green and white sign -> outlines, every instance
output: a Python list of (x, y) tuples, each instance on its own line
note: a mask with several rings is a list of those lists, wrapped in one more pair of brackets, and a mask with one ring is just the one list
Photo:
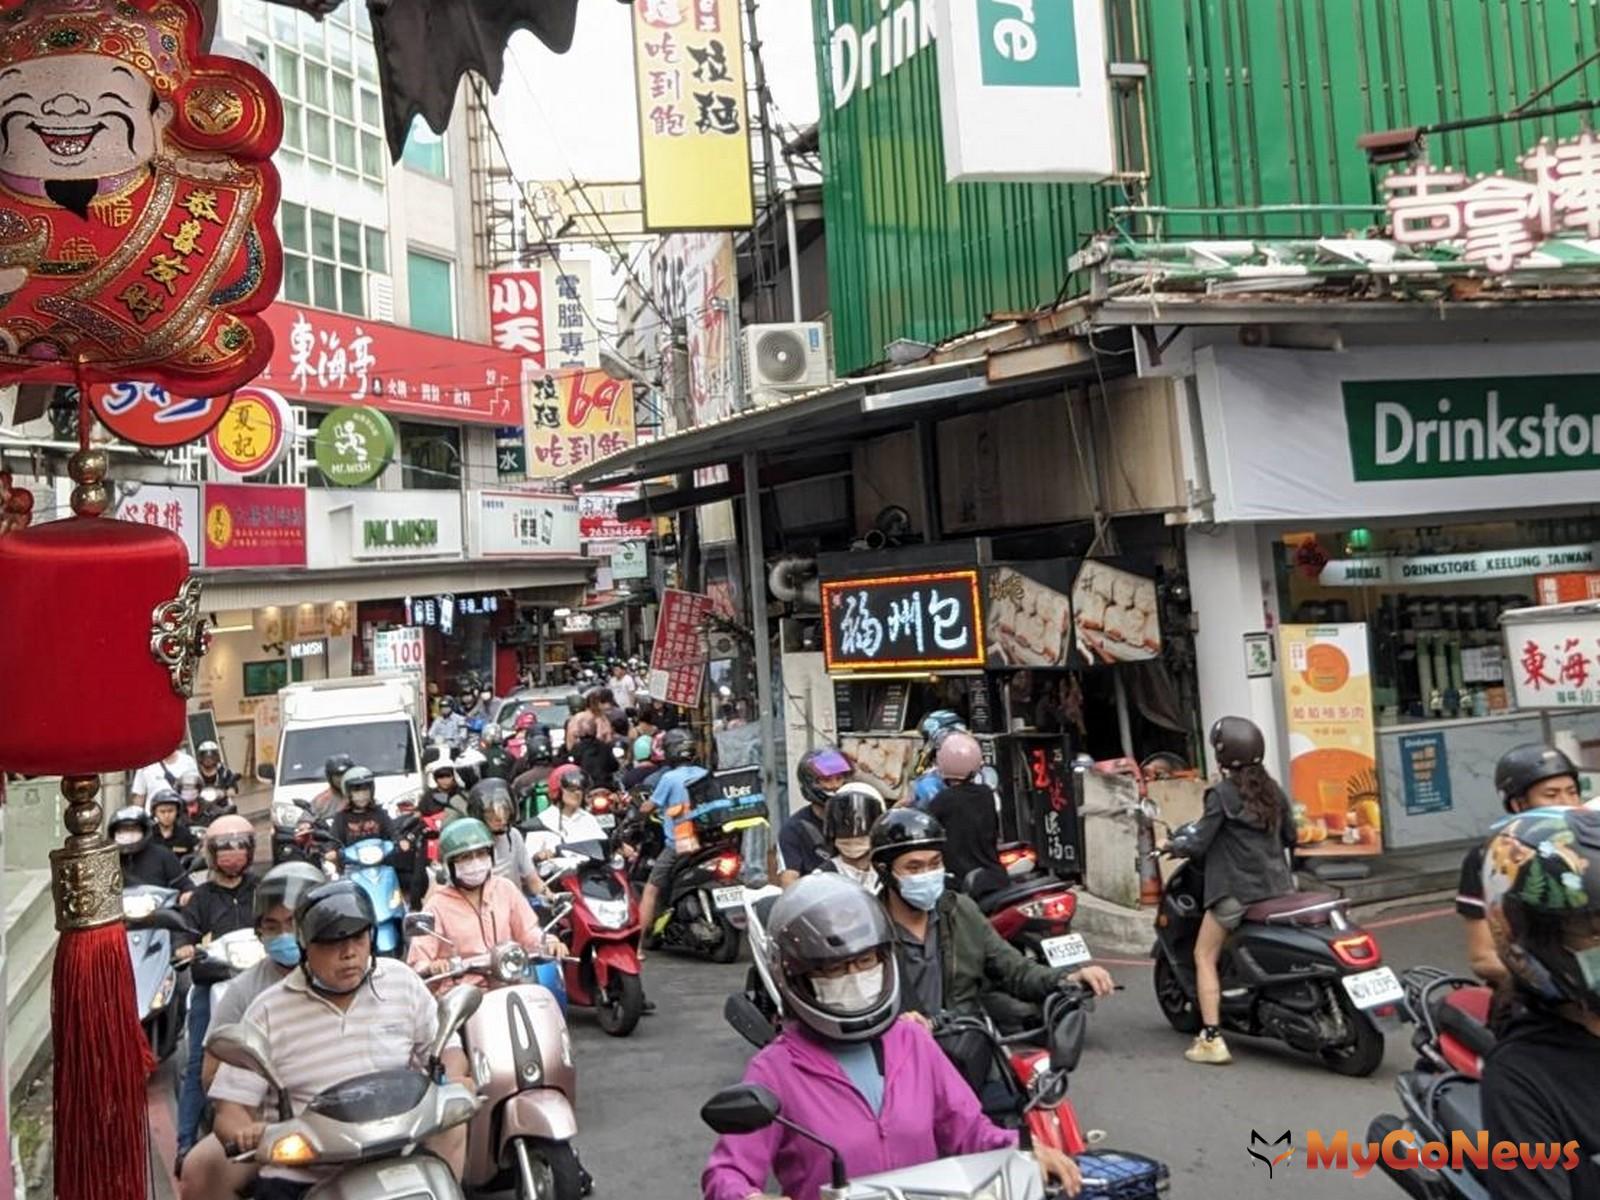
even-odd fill
[(976, 0), (978, 13), (981, 78), (985, 85), (1032, 87), (1079, 87), (1079, 74), (1073, 0)]
[(365, 550), (382, 551), (430, 552), (439, 549), (439, 523), (436, 519), (418, 518), (414, 519), (375, 519), (362, 521), (362, 545)]
[(377, 478), (393, 460), (396, 447), (395, 431), (387, 416), (379, 410), (361, 406), (347, 406), (336, 409), (325, 416), (316, 433), (313, 444), (315, 460), (319, 469), (330, 484), (337, 486), (361, 486)]
[(1535, 376), (1346, 382), (1342, 387), (1353, 473), (1357, 482), (1533, 474), (1600, 469), (1600, 375)]

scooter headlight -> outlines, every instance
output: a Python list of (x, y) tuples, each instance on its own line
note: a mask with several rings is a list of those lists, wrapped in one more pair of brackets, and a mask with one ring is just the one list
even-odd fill
[(294, 1166), (313, 1162), (316, 1157), (315, 1151), (306, 1138), (298, 1133), (291, 1133), (279, 1139), (273, 1144), (270, 1154), (271, 1161), (276, 1164)]
[(122, 905), (125, 918), (133, 920), (139, 920), (147, 918), (155, 912), (158, 902), (156, 896), (149, 894), (139, 894), (135, 895), (124, 895), (122, 899)]
[(528, 966), (528, 954), (519, 946), (506, 948), (497, 955), (494, 967), (496, 975), (504, 982), (514, 982), (522, 978)]
[(608, 929), (621, 928), (627, 923), (630, 905), (628, 899), (608, 900), (586, 899), (585, 903), (592, 913), (597, 924)]
[(374, 844), (361, 846), (355, 855), (357, 859), (363, 866), (376, 866), (383, 862), (385, 855), (381, 846)]

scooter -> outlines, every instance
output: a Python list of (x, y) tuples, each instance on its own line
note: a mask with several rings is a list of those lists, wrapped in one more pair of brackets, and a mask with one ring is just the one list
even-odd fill
[(473, 1091), (460, 1084), (443, 1082), (441, 1055), (482, 1002), (482, 993), (473, 987), (458, 987), (439, 1001), (438, 1033), (429, 1047), (425, 1071), (399, 1070), (378, 1072), (348, 1080), (313, 1097), (298, 1118), (293, 1115), (289, 1092), (274, 1070), (264, 1033), (245, 1022), (212, 1030), (205, 1048), (221, 1061), (255, 1073), (267, 1080), (278, 1096), (277, 1120), (265, 1128), (255, 1149), (241, 1153), (236, 1145), (225, 1143), (224, 1149), (234, 1160), (298, 1167), (336, 1167), (337, 1173), (315, 1186), (306, 1200), (338, 1200), (347, 1196), (368, 1200), (463, 1200), (463, 1193), (445, 1162), (417, 1151), (425, 1139), (472, 1118), (481, 1103)]
[[(1400, 1074), (1395, 1082), (1404, 1115), (1382, 1113), (1371, 1121), (1367, 1139), (1380, 1142), (1396, 1131), (1409, 1130), (1418, 1145), (1432, 1141), (1453, 1145), (1452, 1135), (1459, 1130), (1471, 1141), (1483, 1129), (1480, 1084), (1483, 1057), (1496, 1041), (1486, 1022), (1492, 992), (1475, 979), (1456, 976), (1430, 966), (1417, 966), (1402, 974), (1404, 1018), (1416, 1026), (1412, 1041), (1419, 1057), (1414, 1069)], [(1403, 1169), (1379, 1158), (1381, 1169), (1414, 1200), (1487, 1200), (1488, 1192), (1482, 1176), (1469, 1159), (1436, 1167), (1418, 1165)]]
[(565, 844), (545, 866), (553, 866), (545, 882), (562, 890), (571, 901), (550, 924), (571, 950), (571, 956), (563, 962), (564, 989), (571, 1004), (593, 1008), (601, 1029), (610, 1036), (630, 1035), (642, 1015), (645, 999), (636, 949), (640, 927), (638, 904), (624, 872), (621, 857), (612, 857), (600, 842)]
[[(547, 989), (529, 982), (530, 956), (518, 944), (508, 942), (496, 946), (489, 954), (455, 959), (444, 979), (474, 974), (488, 979), (481, 1004), (465, 1024), (465, 1039), (482, 1103), (469, 1124), (464, 1183), (471, 1192), (515, 1191), (520, 1200), (581, 1200), (586, 1178), (572, 1143), (577, 1131), (575, 1108), (576, 1078), (569, 1035), (556, 999)], [(451, 947), (428, 912), (406, 918), (407, 935), (428, 934)]]
[(368, 838), (353, 843), (340, 851), (344, 877), (355, 881), (367, 895), (376, 914), (375, 939), (376, 953), (398, 957), (402, 950), (401, 928), (406, 912), (406, 895), (397, 871), (388, 861), (397, 851), (396, 843), (376, 838)]
[(185, 1026), (189, 979), (186, 965), (173, 962), (174, 934), (186, 932), (188, 928), (177, 906), (178, 891), (144, 884), (124, 889), (122, 899), (127, 941), (134, 974), (136, 1000), (140, 1021), (156, 1060), (165, 1060), (178, 1046)]
[(1092, 957), (1081, 935), (1071, 934), (1071, 923), (1076, 911), (1076, 896), (1068, 884), (1037, 868), (1037, 854), (1026, 844), (1014, 843), (998, 848), (1004, 874), (987, 868), (970, 871), (963, 882), (963, 890), (973, 899), (1000, 935), (1031, 959), (1053, 967), (1074, 966)]
[[(1338, 1075), (1369, 1076), (1383, 1060), (1384, 1036), (1373, 1017), (1392, 1010), (1403, 994), (1398, 977), (1384, 965), (1377, 938), (1351, 921), (1346, 900), (1330, 893), (1295, 893), (1249, 906), (1239, 927), (1229, 934), (1218, 960), (1223, 1028), (1248, 1035), (1270, 1037), (1315, 1056)], [(1203, 916), (1203, 872), (1190, 857), (1194, 825), (1187, 825), (1174, 832), (1165, 853), (1186, 860), (1171, 875), (1163, 890), (1152, 951), (1156, 999), (1166, 1020), (1180, 1033), (1196, 1034), (1201, 1027), (1192, 954)]]
[(718, 963), (731, 963), (739, 956), (741, 933), (729, 916), (730, 910), (742, 908), (744, 889), (738, 882), (742, 861), (736, 836), (725, 836), (707, 842), (695, 851), (681, 852), (674, 860), (669, 884), (664, 891), (660, 915), (649, 932), (664, 948), (692, 952)]
[[(943, 1200), (987, 1200), (1004, 1196), (1010, 1200), (1042, 1200), (1059, 1193), (1047, 1189), (1035, 1160), (1024, 1149), (1004, 1149), (942, 1159), (930, 1163), (850, 1179), (841, 1155), (822, 1136), (783, 1117), (779, 1097), (760, 1085), (742, 1084), (719, 1091), (701, 1108), (701, 1118), (715, 1133), (732, 1135), (753, 1132), (780, 1123), (803, 1138), (827, 1149), (831, 1157), (830, 1184), (819, 1191), (820, 1200), (914, 1200), (935, 1195)], [(1084, 1185), (1079, 1195), (1084, 1200), (1152, 1200), (1166, 1193), (1169, 1175), (1164, 1165), (1140, 1156), (1113, 1151), (1086, 1151), (1077, 1157)]]

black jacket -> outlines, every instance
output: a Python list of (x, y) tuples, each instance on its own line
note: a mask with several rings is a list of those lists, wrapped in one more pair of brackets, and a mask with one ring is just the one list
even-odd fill
[(124, 886), (144, 885), (171, 888), (186, 892), (190, 887), (189, 876), (173, 853), (152, 836), (136, 853), (120, 855)]
[(999, 831), (993, 791), (981, 782), (945, 786), (932, 800), (928, 811), (944, 826), (946, 837), (944, 852), (946, 869), (960, 887), (965, 887), (968, 873), (983, 868), (1004, 874), (997, 848)]
[(1226, 896), (1246, 905), (1294, 892), (1294, 882), (1283, 851), (1296, 843), (1295, 823), (1289, 800), (1278, 787), (1278, 819), (1275, 830), (1251, 818), (1245, 810), (1243, 798), (1234, 782), (1225, 778), (1206, 792), (1204, 812), (1191, 843), (1193, 857), (1204, 860), (1204, 904), (1207, 909)]
[(333, 817), (331, 823), (333, 835), (346, 847), (364, 839), (377, 838), (393, 842), (397, 840), (393, 823), (385, 810), (376, 803), (365, 809), (355, 810), (348, 807)]
[(152, 836), (152, 842), (163, 846), (181, 861), (197, 851), (199, 844), (199, 840), (187, 823), (180, 819), (175, 824), (170, 836), (164, 836), (158, 825)]
[(579, 740), (572, 748), (572, 760), (587, 775), (591, 788), (614, 789), (617, 764), (610, 744), (601, 742), (597, 737), (586, 737)]
[[(182, 912), (193, 933), (188, 936), (179, 935), (175, 942), (180, 945), (212, 939), (240, 929), (253, 927), (253, 907), (256, 879), (247, 873), (237, 887), (226, 888), (210, 881), (196, 887), (183, 906)], [(213, 984), (227, 979), (231, 974), (226, 964), (210, 964), (198, 955), (192, 968), (192, 978), (196, 984)]]

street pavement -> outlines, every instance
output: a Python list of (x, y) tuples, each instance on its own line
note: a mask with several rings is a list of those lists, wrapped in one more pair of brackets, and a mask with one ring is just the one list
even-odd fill
[[(1343, 1127), (1362, 1139), (1371, 1116), (1395, 1107), (1394, 1075), (1411, 1064), (1408, 1027), (1391, 1030), (1386, 1064), (1369, 1080), (1344, 1079), (1273, 1043), (1230, 1037), (1236, 1062), (1225, 1068), (1191, 1066), (1181, 1055), (1188, 1040), (1169, 1029), (1155, 1004), (1147, 959), (1102, 959), (1126, 990), (1100, 1003), (1091, 1020), (1088, 1046), (1070, 1092), (1084, 1127), (1106, 1131), (1104, 1145), (1149, 1154), (1170, 1164), (1173, 1197), (1292, 1197), (1307, 1200), (1363, 1195), (1383, 1200), (1401, 1194), (1389, 1181), (1305, 1169), (1304, 1133), (1312, 1127), (1329, 1135)], [(692, 1197), (713, 1136), (698, 1120), (698, 1108), (717, 1088), (738, 1080), (750, 1050), (721, 1018), (723, 999), (741, 986), (746, 963), (718, 966), (656, 953), (645, 964), (647, 990), (660, 1009), (626, 1039), (608, 1038), (586, 1011), (568, 1014), (579, 1071), (579, 1150), (597, 1181), (595, 1200)], [(1379, 938), (1386, 962), (1397, 969), (1423, 962), (1465, 971), (1458, 921), (1441, 897), (1366, 916)], [(1272, 1140), (1290, 1129), (1296, 1153), (1270, 1182), (1264, 1166), (1246, 1154), (1252, 1129)], [(170, 1162), (172, 1063), (152, 1085), (152, 1128), (161, 1156)]]

